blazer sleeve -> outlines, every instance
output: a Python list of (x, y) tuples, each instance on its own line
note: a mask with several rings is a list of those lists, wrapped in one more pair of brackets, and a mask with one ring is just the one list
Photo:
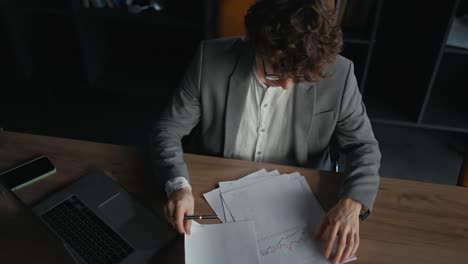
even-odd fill
[(190, 182), (188, 171), (183, 158), (182, 137), (186, 136), (199, 122), (201, 113), (200, 106), (200, 92), (203, 57), (203, 43), (201, 43), (198, 48), (195, 56), (174, 94), (172, 98), (162, 113), (153, 126), (150, 133), (150, 151), (151, 165), (154, 172), (164, 184), (170, 179), (177, 177), (184, 177)]
[(350, 62), (345, 85), (344, 91), (342, 95), (340, 110), (334, 135), (337, 141), (339, 149), (346, 154), (346, 166), (340, 198), (350, 198), (360, 202), (365, 207), (371, 210), (373, 206), (378, 190), (380, 179), (378, 172), (380, 165), (381, 154), (379, 149), (377, 140), (375, 139), (369, 119), (359, 90), (354, 72), (354, 67), (352, 62)]

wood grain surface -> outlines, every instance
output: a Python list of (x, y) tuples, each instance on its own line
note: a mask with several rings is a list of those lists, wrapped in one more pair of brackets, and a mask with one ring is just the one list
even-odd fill
[[(468, 188), (385, 178), (381, 178), (380, 190), (371, 216), (361, 224), (361, 245), (357, 255), (359, 263), (468, 263)], [(0, 171), (39, 155), (47, 155), (57, 167), (57, 174), (17, 192), (18, 196), (27, 204), (32, 204), (48, 193), (83, 176), (90, 167), (98, 167), (114, 178), (142, 203), (157, 211), (161, 197), (156, 180), (157, 176), (151, 173), (146, 152), (129, 147), (2, 131), (0, 135)], [(191, 177), (197, 214), (209, 214), (213, 213), (201, 194), (215, 188), (218, 181), (237, 179), (260, 168), (277, 169), (282, 173), (298, 171), (305, 176), (312, 190), (324, 208), (329, 209), (336, 201), (341, 175), (317, 170), (220, 158), (185, 154), (185, 158)], [(183, 263), (183, 239), (179, 238), (158, 253), (151, 259), (150, 263)], [(1, 246), (7, 244), (0, 235)], [(0, 215), (5, 215), (4, 209), (0, 207)]]

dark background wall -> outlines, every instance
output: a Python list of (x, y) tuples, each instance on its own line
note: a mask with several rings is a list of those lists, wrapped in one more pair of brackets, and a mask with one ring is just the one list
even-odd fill
[(148, 11), (135, 15), (128, 12), (126, 8), (83, 8), (80, 1), (3, 1), (0, 10), (0, 79), (1, 83), (0, 106), (0, 122), (5, 128), (36, 133), (128, 144), (142, 144), (141, 137), (136, 137), (134, 131), (147, 131), (151, 122), (164, 106), (184, 72), (198, 43), (209, 34), (210, 29), (205, 27), (206, 13), (203, 1), (165, 1), (165, 8), (162, 12)]
[[(254, 0), (201, 0), (197, 1), (163, 0), (165, 7), (162, 12), (148, 10), (138, 14), (130, 14), (126, 8), (83, 8), (81, 0), (0, 0), (0, 126), (8, 130), (145, 147), (150, 127), (165, 105), (179, 82), (200, 40), (217, 37), (218, 24), (230, 26), (230, 20), (219, 21), (218, 9), (228, 19), (237, 12), (245, 12), (246, 6)], [(468, 2), (459, 0), (440, 0), (433, 3), (420, 0), (349, 0), (349, 11), (343, 18), (344, 44), (343, 55), (353, 60), (359, 85), (383, 153), (381, 174), (385, 176), (450, 184), (455, 184), (468, 132), (468, 105), (467, 101), (468, 67), (468, 51), (444, 45), (454, 18), (468, 13)], [(233, 6), (234, 1), (245, 6)], [(235, 30), (242, 26), (231, 24)]]

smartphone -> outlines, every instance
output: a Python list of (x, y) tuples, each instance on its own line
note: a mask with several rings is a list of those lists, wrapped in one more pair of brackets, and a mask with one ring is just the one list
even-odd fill
[(13, 191), (20, 189), (30, 184), (47, 177), (55, 173), (56, 169), (50, 160), (45, 156), (42, 156), (26, 162), (15, 167), (0, 173), (0, 180), (6, 188), (8, 188)]

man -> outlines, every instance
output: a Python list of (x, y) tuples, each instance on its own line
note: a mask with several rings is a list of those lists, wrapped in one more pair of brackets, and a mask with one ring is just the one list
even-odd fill
[[(334, 18), (321, 0), (264, 0), (258, 2), (250, 8), (246, 16), (247, 38), (220, 39), (202, 42), (193, 61), (169, 105), (152, 130), (151, 141), (152, 158), (155, 169), (164, 180), (168, 199), (165, 210), (168, 219), (180, 233), (190, 234), (190, 221), (183, 222), (183, 216), (193, 214), (194, 206), (187, 169), (183, 160), (182, 137), (192, 132), (196, 150), (204, 154), (257, 161), (279, 163), (331, 170), (329, 146), (333, 138), (339, 148), (346, 154), (347, 166), (339, 201), (327, 214), (317, 232), (316, 237), (329, 239), (324, 254), (338, 263), (355, 254), (359, 245), (359, 217), (372, 209), (379, 183), (380, 153), (358, 89), (352, 62), (338, 55), (342, 45), (341, 31), (335, 25)], [(331, 256), (334, 241), (338, 244), (335, 254)]]

